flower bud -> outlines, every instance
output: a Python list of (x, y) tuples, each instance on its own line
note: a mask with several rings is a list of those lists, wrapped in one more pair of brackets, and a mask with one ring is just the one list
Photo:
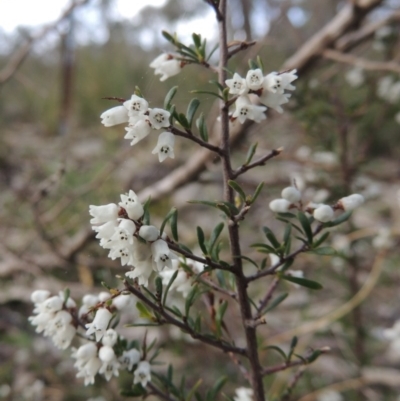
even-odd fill
[(99, 353), (99, 359), (103, 362), (109, 362), (114, 359), (115, 355), (113, 348), (109, 346), (104, 346), (100, 348)]
[(140, 228), (139, 232), (139, 236), (148, 241), (152, 242), (157, 240), (159, 236), (159, 230), (154, 226), (144, 225)]
[(31, 295), (31, 301), (34, 303), (40, 303), (45, 301), (50, 295), (50, 291), (44, 290), (35, 290)]
[(351, 211), (358, 207), (362, 204), (364, 203), (364, 198), (362, 195), (358, 194), (353, 194), (346, 197), (341, 198), (338, 203), (345, 211)]
[(321, 205), (314, 210), (313, 215), (315, 219), (323, 223), (331, 221), (334, 217), (334, 210), (328, 205)]
[(126, 107), (122, 106), (119, 106), (112, 108), (102, 113), (100, 117), (101, 117), (102, 121), (101, 122), (105, 127), (109, 127), (120, 124), (128, 122), (129, 118), (128, 115), (128, 111)]
[(291, 204), (292, 203), (285, 199), (275, 199), (269, 203), (269, 207), (273, 212), (278, 213), (284, 213), (288, 211)]
[(300, 191), (296, 188), (292, 186), (291, 186), (283, 189), (281, 195), (282, 197), (291, 203), (295, 203), (301, 200), (301, 195)]

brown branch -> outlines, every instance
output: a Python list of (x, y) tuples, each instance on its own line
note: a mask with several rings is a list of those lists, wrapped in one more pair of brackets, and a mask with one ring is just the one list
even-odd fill
[(260, 302), (258, 307), (257, 308), (258, 313), (254, 316), (254, 320), (255, 319), (261, 318), (263, 309), (266, 307), (279, 283), (279, 278), (274, 278), (274, 279), (271, 285), (263, 299)]

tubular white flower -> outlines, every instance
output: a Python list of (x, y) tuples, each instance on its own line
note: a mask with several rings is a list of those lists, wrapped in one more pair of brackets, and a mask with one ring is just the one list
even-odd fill
[(40, 312), (35, 316), (33, 316), (29, 317), (28, 319), (32, 325), (37, 327), (36, 328), (35, 330), (38, 334), (39, 333), (43, 332), (46, 328), (48, 324), (54, 316), (53, 313)]
[(172, 252), (170, 250), (167, 243), (164, 240), (160, 239), (152, 243), (151, 247), (153, 259), (157, 271), (161, 271), (166, 265), (168, 268), (172, 268), (172, 263), (171, 259), (177, 259), (177, 256)]
[(256, 69), (254, 70), (250, 70), (247, 72), (246, 79), (246, 83), (248, 88), (252, 90), (256, 91), (262, 88), (264, 79), (261, 69)]
[(276, 72), (272, 72), (266, 76), (265, 77), (263, 83), (263, 89), (273, 93), (277, 93), (277, 92), (281, 93), (284, 91), (281, 91), (282, 86), (281, 81), (282, 83), (282, 79)]
[(99, 370), (99, 373), (104, 375), (105, 379), (108, 381), (110, 380), (112, 376), (116, 376), (117, 377), (119, 376), (119, 372), (120, 364), (116, 358), (114, 357), (113, 359), (107, 362), (104, 362)]
[(160, 80), (162, 82), (166, 80), (170, 77), (174, 76), (180, 73), (182, 68), (181, 65), (181, 61), (175, 59), (171, 59), (164, 62), (158, 67), (155, 69), (154, 74), (157, 75), (161, 75)]
[(63, 329), (56, 332), (52, 339), (56, 347), (60, 349), (65, 349), (69, 347), (77, 331), (75, 327), (69, 324), (69, 325), (65, 326)]
[(124, 351), (122, 355), (119, 359), (119, 360), (123, 367), (125, 367), (128, 371), (132, 370), (133, 366), (137, 364), (140, 360), (141, 356), (139, 351), (135, 349), (129, 349), (131, 350)]
[(52, 312), (56, 312), (62, 309), (63, 301), (63, 299), (58, 296), (54, 296), (45, 300), (41, 305), (42, 312), (46, 312), (48, 313)]
[(334, 210), (328, 205), (321, 205), (315, 209), (313, 213), (313, 217), (317, 220), (324, 223), (327, 222), (331, 221), (334, 217)]
[(159, 67), (166, 61), (171, 57), (173, 57), (166, 53), (163, 53), (158, 56), (151, 62), (149, 66), (154, 69)]
[(265, 90), (260, 98), (260, 102), (268, 107), (272, 108), (279, 112), (279, 113), (283, 113), (283, 108), (280, 106), (288, 102), (291, 95), (292, 94), (284, 93), (273, 93)]
[(164, 132), (159, 135), (159, 136), (157, 144), (155, 148), (153, 149), (152, 154), (158, 154), (159, 162), (163, 162), (167, 157), (173, 158), (175, 157), (174, 152), (174, 147), (175, 137), (172, 133), (168, 132)]
[(89, 207), (89, 214), (94, 218), (90, 220), (90, 224), (95, 225), (103, 224), (113, 220), (115, 221), (118, 217), (119, 207), (115, 204), (111, 203), (106, 205), (99, 206), (91, 205)]
[(142, 261), (138, 261), (135, 259), (132, 260), (132, 265), (134, 266), (134, 270), (125, 273), (125, 276), (132, 279), (138, 279), (138, 284), (141, 285), (147, 286), (149, 278), (153, 270), (152, 265), (152, 260), (150, 259)]
[(116, 125), (128, 122), (129, 119), (128, 112), (127, 108), (123, 106), (116, 106), (116, 107), (109, 109), (101, 114), (101, 119), (102, 119), (101, 123), (106, 127), (110, 127)]
[(146, 116), (141, 116), (132, 121), (125, 129), (127, 132), (124, 138), (133, 140), (130, 142), (131, 147), (135, 145), (143, 139), (148, 136), (151, 131), (151, 127), (148, 120)]
[(77, 375), (76, 376), (77, 378), (82, 377), (84, 378), (84, 382), (85, 386), (89, 385), (90, 384), (94, 384), (95, 378), (95, 376), (98, 372), (102, 364), (99, 358), (95, 356), (91, 358), (90, 358), (81, 368)]
[(296, 89), (295, 85), (290, 84), (299, 77), (296, 75), (297, 71), (298, 70), (294, 69), (293, 70), (279, 74), (277, 75), (280, 79), (280, 88), (279, 86), (277, 92), (283, 93), (284, 90), (288, 90), (292, 91)]
[(142, 114), (144, 114), (148, 109), (148, 103), (145, 99), (140, 97), (136, 95), (132, 95), (131, 99), (126, 101), (123, 103), (124, 107), (128, 110), (128, 115), (131, 116), (136, 116)]
[(112, 304), (116, 309), (120, 311), (125, 309), (126, 308), (133, 308), (136, 303), (135, 298), (130, 294), (121, 294), (113, 299)]
[(90, 342), (81, 346), (77, 349), (75, 353), (72, 354), (72, 357), (76, 359), (74, 366), (80, 369), (84, 364), (97, 355), (97, 347), (95, 343), (91, 342)]
[(151, 126), (155, 129), (157, 129), (166, 128), (170, 126), (169, 117), (170, 119), (170, 113), (167, 111), (163, 109), (157, 108), (155, 108), (150, 110), (149, 115), (149, 119)]
[(364, 203), (364, 198), (362, 195), (358, 194), (353, 194), (346, 197), (341, 198), (338, 203), (346, 211), (351, 211), (358, 207)]
[(288, 211), (290, 207), (291, 204), (292, 203), (285, 199), (274, 199), (276, 200), (272, 200), (269, 204), (269, 207), (273, 212), (278, 213), (284, 213)]
[(82, 303), (87, 306), (90, 307), (95, 306), (98, 301), (98, 296), (91, 294), (85, 294), (82, 299)]
[(134, 373), (134, 384), (140, 383), (144, 388), (150, 380), (151, 382), (151, 367), (148, 361), (140, 361)]
[(261, 106), (253, 105), (248, 97), (249, 96), (239, 96), (235, 103), (236, 108), (234, 113), (233, 113), (232, 117), (237, 118), (243, 124), (246, 119), (251, 119), (258, 123), (267, 118), (264, 112), (267, 108), (265, 106)]
[(120, 247), (113, 247), (110, 251), (108, 255), (109, 258), (113, 260), (120, 258), (121, 265), (123, 266), (132, 264), (133, 251), (133, 247), (118, 248)]
[(115, 358), (115, 353), (112, 347), (107, 345), (103, 345), (99, 350), (98, 356), (101, 361), (104, 362), (109, 362)]
[(31, 295), (31, 301), (34, 303), (41, 303), (45, 301), (50, 295), (51, 294), (50, 291), (44, 290), (35, 290)]
[(100, 341), (107, 329), (109, 323), (112, 317), (112, 313), (108, 309), (104, 308), (99, 308), (96, 313), (95, 317), (92, 323), (85, 324), (86, 329), (87, 327), (86, 335), (89, 336), (92, 334), (95, 334), (96, 342)]
[(144, 212), (143, 206), (142, 205), (139, 200), (139, 199), (133, 190), (130, 190), (128, 194), (121, 194), (121, 202), (119, 202), (119, 206), (123, 207), (126, 211), (130, 219), (136, 220), (143, 216)]
[(106, 346), (113, 347), (116, 343), (118, 339), (118, 335), (116, 331), (113, 329), (108, 329), (105, 333), (102, 339), (102, 344)]
[(103, 248), (110, 249), (123, 249), (127, 248), (131, 245), (133, 245), (133, 235), (136, 230), (136, 226), (131, 220), (125, 219), (119, 219), (119, 226), (115, 229), (114, 233), (111, 237), (109, 242)]
[(154, 241), (159, 237), (160, 231), (154, 226), (144, 225), (140, 227), (139, 232), (139, 236), (147, 241), (153, 242)]
[(233, 78), (225, 81), (226, 84), (229, 88), (229, 93), (232, 94), (238, 95), (242, 95), (248, 92), (248, 88), (246, 83), (246, 79), (242, 78), (239, 74), (235, 73), (234, 72)]
[(283, 198), (292, 203), (296, 203), (296, 202), (300, 201), (301, 197), (301, 192), (295, 187), (291, 186), (283, 189), (281, 194), (282, 198)]
[(56, 313), (53, 318), (49, 321), (47, 326), (45, 330), (45, 335), (54, 335), (56, 332), (61, 330), (70, 324), (72, 320), (72, 318), (71, 314), (64, 310), (61, 310)]
[(252, 389), (250, 388), (240, 387), (235, 390), (237, 396), (233, 397), (234, 401), (253, 401), (253, 395), (254, 393)]

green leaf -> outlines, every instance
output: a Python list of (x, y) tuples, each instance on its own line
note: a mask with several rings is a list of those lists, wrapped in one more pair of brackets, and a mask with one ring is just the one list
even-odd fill
[(254, 70), (259, 68), (259, 67), (255, 61), (251, 59), (249, 59), (248, 64), (250, 69)]
[(208, 56), (207, 55), (207, 60), (205, 61), (209, 61), (209, 60), (217, 49), (218, 49), (219, 45), (218, 42), (210, 52)]
[(283, 293), (274, 298), (270, 304), (263, 312), (263, 314), (264, 314), (270, 311), (275, 308), (288, 297), (288, 293)]
[(228, 185), (238, 193), (240, 197), (243, 202), (246, 202), (246, 195), (244, 191), (236, 181), (232, 180), (228, 180)]
[(205, 244), (205, 238), (204, 233), (201, 227), (197, 226), (196, 231), (197, 229), (197, 236), (199, 245), (204, 255), (208, 255), (208, 251)]
[(169, 291), (171, 286), (175, 280), (179, 272), (178, 268), (173, 274), (170, 279), (166, 287), (163, 298), (162, 303), (163, 307), (165, 305), (167, 297)]
[(224, 386), (228, 379), (228, 377), (224, 376), (219, 379), (216, 382), (212, 388), (207, 392), (206, 397), (206, 401), (215, 401), (219, 392), (220, 392), (223, 386)]
[(193, 33), (192, 36), (193, 42), (196, 48), (200, 48), (202, 44), (201, 41), (201, 35), (199, 35), (195, 33)]
[(223, 85), (222, 85), (216, 80), (210, 80), (209, 82), (214, 85), (218, 87), (218, 88), (221, 92), (225, 89)]
[(256, 243), (251, 245), (251, 247), (257, 248), (257, 250), (258, 252), (270, 254), (271, 253), (276, 254), (276, 250), (270, 246), (266, 244), (260, 243)]
[(336, 250), (334, 248), (330, 247), (320, 247), (322, 248), (314, 249), (311, 252), (315, 254), (329, 256), (333, 256), (337, 254)]
[(214, 92), (209, 91), (197, 90), (193, 90), (189, 93), (198, 94), (206, 94), (214, 96), (220, 98), (222, 100), (224, 100), (224, 98), (220, 95)]
[(181, 243), (178, 244), (181, 249), (186, 252), (190, 254), (194, 254), (193, 253), (190, 248), (189, 248), (185, 245)]
[(273, 233), (268, 227), (264, 226), (263, 229), (263, 231), (267, 238), (275, 249), (280, 248), (281, 245), (279, 241), (278, 241)]
[(293, 225), (289, 224), (285, 227), (284, 238), (283, 236), (284, 242), (285, 243), (287, 243), (290, 238), (291, 234), (292, 226)]
[(190, 129), (190, 125), (189, 122), (186, 117), (183, 113), (179, 113), (178, 116), (177, 120), (183, 128)]
[(286, 280), (307, 288), (315, 290), (319, 290), (323, 288), (323, 286), (317, 282), (310, 280), (302, 278), (284, 275), (279, 273), (278, 272), (278, 276), (282, 279)]
[(186, 318), (188, 317), (190, 309), (195, 301), (196, 300), (196, 296), (198, 293), (198, 286), (196, 285), (194, 286), (193, 286), (186, 299), (185, 306), (185, 314)]
[(144, 226), (145, 225), (149, 225), (150, 223), (150, 216), (149, 209), (151, 198), (150, 196), (146, 201), (144, 205), (143, 204), (144, 213), (142, 218)]
[(153, 319), (153, 315), (151, 312), (145, 305), (138, 301), (136, 304), (136, 308), (138, 309), (140, 317), (148, 319)]
[(288, 212), (283, 212), (285, 213), (277, 213), (278, 218), (279, 217), (288, 218), (296, 218), (296, 215), (292, 213)]
[(66, 304), (67, 303), (69, 298), (70, 298), (70, 290), (68, 287), (64, 289), (64, 294), (63, 292), (64, 298), (64, 304)]
[(256, 144), (252, 144), (249, 149), (246, 156), (246, 160), (244, 164), (244, 165), (248, 165), (250, 163), (254, 156), (255, 155), (258, 144), (259, 143), (254, 143)]
[(257, 57), (257, 64), (262, 71), (264, 71), (264, 66), (262, 61), (259, 55)]
[(196, 125), (199, 131), (200, 136), (203, 141), (208, 142), (208, 132), (207, 127), (205, 121), (204, 115), (202, 112), (200, 116), (196, 121)]
[(165, 32), (163, 29), (162, 34), (166, 40), (173, 44), (174, 46), (176, 43), (176, 38), (174, 37), (166, 31)]
[(250, 258), (244, 255), (239, 255), (241, 256), (235, 256), (235, 258), (239, 258), (245, 260), (249, 262), (253, 265), (258, 269), (259, 268), (256, 262), (254, 261)]
[(310, 356), (306, 358), (307, 362), (310, 363), (314, 362), (322, 353), (320, 350), (315, 350), (315, 352), (314, 350)]
[(252, 197), (251, 196), (251, 200), (250, 203), (253, 204), (255, 202), (264, 186), (264, 182), (261, 182), (257, 187)]
[(223, 301), (222, 303), (217, 310), (215, 319), (217, 332), (217, 337), (220, 338), (222, 333), (222, 328), (221, 330), (224, 315), (227, 309), (228, 304), (227, 301)]
[(329, 237), (330, 233), (330, 232), (325, 232), (325, 233), (321, 235), (321, 237), (316, 240), (315, 241), (313, 245), (314, 248), (320, 247), (319, 246)]
[(126, 324), (123, 326), (128, 328), (131, 327), (158, 327), (161, 325), (158, 323), (128, 323), (130, 324)]
[(303, 212), (299, 211), (297, 214), (297, 216), (306, 235), (308, 240), (308, 243), (311, 244), (313, 243), (313, 235), (309, 219), (307, 217)]
[(267, 350), (269, 349), (277, 351), (283, 358), (285, 362), (287, 359), (287, 357), (284, 351), (280, 348), (276, 346), (272, 345), (264, 347), (263, 346), (263, 350)]
[(208, 247), (211, 254), (212, 252), (216, 242), (222, 231), (224, 227), (224, 223), (221, 222), (215, 227), (210, 237), (210, 239), (208, 243)]
[(178, 230), (177, 224), (178, 218), (178, 213), (176, 209), (175, 208), (175, 212), (172, 215), (170, 220), (171, 232), (174, 240), (177, 242), (179, 241)]
[(168, 213), (166, 217), (164, 219), (161, 225), (160, 230), (160, 237), (161, 237), (164, 231), (165, 226), (167, 222), (171, 219), (173, 215), (177, 213), (177, 210), (174, 206)]
[(178, 88), (178, 86), (173, 86), (168, 92), (164, 100), (164, 109), (168, 109), (170, 106), (171, 102), (173, 98), (177, 92)]
[(155, 280), (156, 294), (156, 298), (159, 300), (161, 300), (163, 291), (162, 280), (163, 279), (159, 276), (157, 276)]
[(147, 394), (146, 390), (139, 384), (135, 384), (132, 389), (125, 389), (120, 391), (120, 394), (125, 397), (138, 397), (143, 396)]
[(185, 398), (185, 401), (191, 401), (195, 393), (202, 383), (203, 379), (199, 379), (191, 389)]
[(200, 104), (200, 101), (197, 99), (195, 98), (190, 101), (190, 102), (187, 109), (186, 117), (189, 124), (189, 127), (191, 127), (193, 122), (194, 116)]

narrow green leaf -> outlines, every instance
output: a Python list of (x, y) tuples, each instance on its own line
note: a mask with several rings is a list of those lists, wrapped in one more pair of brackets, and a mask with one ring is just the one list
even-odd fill
[(278, 247), (279, 249), (281, 245), (280, 243), (277, 239), (274, 234), (268, 227), (264, 226), (263, 229), (263, 231), (267, 238), (270, 242), (273, 247), (277, 249)]
[(246, 195), (244, 191), (236, 181), (232, 180), (228, 180), (228, 185), (238, 193), (242, 201), (245, 202), (246, 200)]
[(258, 145), (258, 143), (255, 143), (251, 145), (248, 151), (246, 156), (246, 160), (244, 164), (244, 165), (248, 165), (252, 160), (256, 152)]
[(163, 307), (165, 305), (167, 297), (169, 291), (171, 286), (175, 280), (179, 272), (178, 268), (173, 274), (170, 279), (166, 287), (163, 298), (162, 303)]
[(217, 49), (218, 49), (219, 45), (218, 42), (210, 52), (208, 56), (207, 55), (207, 60), (205, 61), (209, 61), (209, 60)]
[(220, 98), (222, 100), (224, 100), (224, 98), (220, 95), (214, 92), (210, 91), (197, 90), (193, 90), (189, 93), (200, 94), (206, 94), (214, 96)]
[(248, 64), (250, 69), (254, 70), (259, 68), (259, 67), (255, 61), (251, 59), (249, 59)]
[(216, 80), (210, 80), (209, 82), (214, 85), (218, 87), (218, 88), (221, 92), (225, 89), (223, 85), (222, 85)]
[(290, 224), (289, 224), (285, 227), (284, 238), (283, 236), (284, 242), (284, 243), (288, 243), (287, 242), (290, 238), (292, 229), (292, 225)]
[(325, 232), (325, 233), (321, 235), (322, 236), (317, 239), (316, 239), (313, 245), (314, 249), (315, 248), (319, 247), (322, 243), (326, 241), (330, 234), (330, 232)]
[(163, 291), (162, 280), (163, 279), (159, 276), (157, 276), (155, 280), (156, 294), (156, 298), (159, 300), (161, 300)]
[(178, 244), (181, 249), (186, 252), (190, 254), (194, 254), (193, 253), (190, 248), (189, 248), (185, 245), (181, 243)]
[(296, 218), (296, 215), (292, 213), (288, 212), (284, 212), (286, 213), (277, 213), (278, 218), (279, 217), (286, 218)]
[(224, 227), (224, 223), (221, 222), (215, 227), (210, 237), (209, 244), (208, 242), (208, 247), (210, 251), (211, 254), (212, 252), (212, 251), (218, 238), (220, 235)]
[(259, 268), (256, 262), (254, 261), (250, 258), (244, 255), (240, 255), (242, 256), (235, 256), (235, 258), (239, 258), (245, 260), (249, 262), (253, 265), (258, 269)]
[(273, 299), (269, 306), (263, 311), (263, 314), (265, 314), (275, 308), (288, 297), (288, 293), (282, 293)]
[(258, 54), (256, 61), (257, 59), (257, 63), (259, 67), (263, 72), (264, 70), (264, 66), (262, 61), (259, 55)]
[(190, 102), (187, 109), (186, 117), (189, 124), (189, 127), (191, 127), (193, 123), (194, 116), (200, 104), (200, 101), (197, 99), (195, 98), (190, 101)]
[(200, 136), (203, 141), (208, 142), (208, 132), (207, 127), (205, 121), (204, 115), (202, 112), (200, 116), (196, 121), (196, 125), (199, 131)]
[(215, 319), (217, 332), (217, 337), (220, 338), (222, 333), (222, 324), (224, 315), (227, 309), (228, 304), (227, 301), (223, 301), (222, 303), (217, 310)]
[(147, 394), (146, 390), (139, 384), (135, 384), (132, 389), (124, 389), (120, 391), (120, 394), (125, 397), (138, 397), (143, 396)]
[(144, 212), (142, 219), (143, 219), (143, 224), (145, 225), (149, 225), (150, 223), (150, 217), (149, 208), (151, 200), (151, 197), (149, 197), (146, 201), (143, 206)]
[(177, 213), (177, 211), (175, 207), (173, 207), (168, 213), (166, 217), (164, 219), (161, 225), (160, 230), (160, 237), (163, 234), (166, 223), (171, 219), (173, 215)]
[(311, 226), (309, 220), (305, 214), (303, 212), (299, 211), (297, 214), (297, 216), (306, 235), (308, 240), (308, 243), (311, 244), (313, 243), (313, 235)]
[(352, 211), (349, 211), (344, 213), (334, 220), (330, 222), (324, 223), (324, 227), (333, 227), (343, 223), (349, 219), (352, 213)]
[(323, 288), (323, 286), (317, 282), (310, 280), (302, 278), (284, 275), (282, 274), (278, 274), (278, 276), (282, 279), (286, 280), (307, 288), (315, 290), (319, 290)]
[(177, 120), (180, 124), (183, 127), (189, 129), (190, 127), (189, 121), (188, 121), (186, 117), (183, 113), (179, 113), (178, 116)]
[(171, 102), (173, 98), (177, 92), (178, 88), (178, 86), (173, 86), (168, 92), (164, 100), (164, 109), (168, 109), (170, 106)]
[(136, 304), (136, 308), (138, 309), (140, 317), (148, 319), (152, 319), (153, 317), (153, 315), (150, 310), (148, 310), (146, 306), (140, 302), (138, 301)]
[(274, 350), (280, 354), (286, 362), (287, 358), (287, 357), (284, 351), (280, 348), (277, 346), (271, 345), (269, 346), (263, 347), (263, 350), (267, 350), (269, 349)]
[(175, 208), (175, 212), (172, 214), (170, 222), (171, 230), (172, 235), (174, 240), (177, 242), (179, 241), (178, 230), (177, 222), (178, 220), (178, 212)]
[(166, 40), (175, 45), (176, 41), (176, 39), (170, 34), (166, 31), (164, 31), (163, 29), (162, 34)]
[(257, 187), (252, 197), (251, 198), (250, 204), (253, 204), (255, 202), (264, 186), (264, 182), (261, 182)]
[(201, 35), (199, 35), (195, 33), (193, 33), (192, 36), (193, 42), (196, 48), (202, 47), (201, 46)]
[(65, 305), (68, 301), (70, 297), (70, 290), (68, 287), (64, 289), (64, 294), (63, 292), (64, 299), (64, 303)]
[(191, 401), (195, 393), (202, 383), (203, 379), (199, 379), (191, 389), (185, 398), (185, 401)]
[(198, 226), (196, 229), (197, 231), (198, 242), (201, 249), (204, 255), (208, 255), (208, 251), (205, 244), (205, 238), (204, 233), (201, 227)]

